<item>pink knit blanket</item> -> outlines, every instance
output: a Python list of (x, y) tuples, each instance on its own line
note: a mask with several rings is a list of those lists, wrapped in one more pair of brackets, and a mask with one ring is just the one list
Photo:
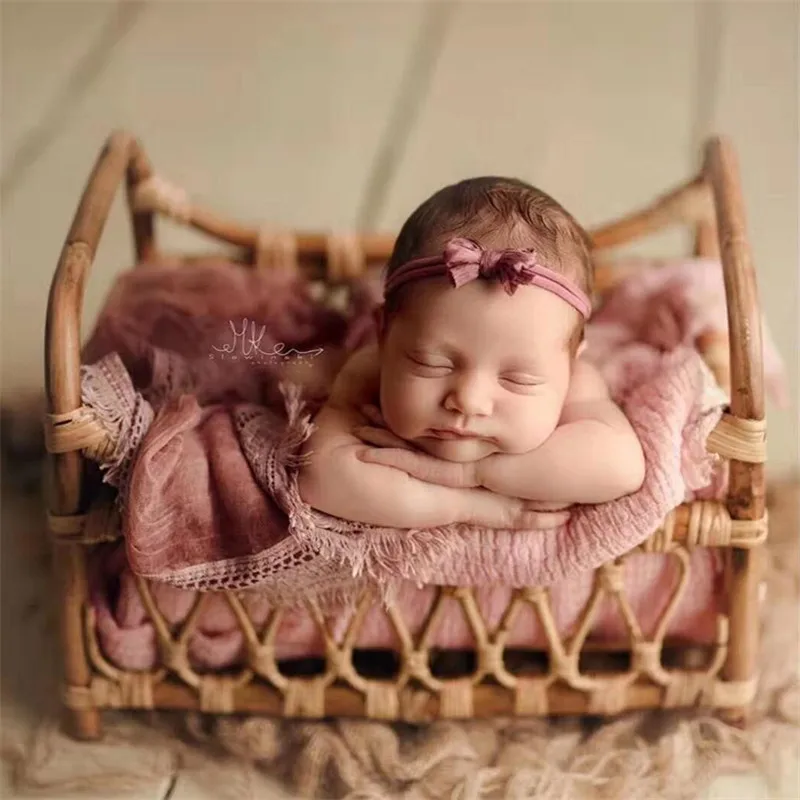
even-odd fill
[[(128, 564), (133, 573), (178, 587), (201, 590), (258, 587), (263, 594), (289, 602), (313, 594), (347, 593), (366, 580), (389, 592), (413, 583), (507, 587), (546, 585), (582, 576), (644, 542), (671, 508), (694, 496), (718, 496), (724, 489), (724, 473), (705, 450), (705, 439), (722, 414), (725, 401), (694, 346), (699, 336), (727, 324), (719, 263), (694, 260), (641, 269), (614, 290), (589, 326), (587, 353), (607, 376), (613, 393), (637, 431), (645, 452), (647, 475), (640, 492), (610, 503), (576, 508), (566, 526), (547, 534), (478, 529), (462, 525), (426, 530), (392, 530), (348, 522), (312, 510), (299, 497), (295, 480), (298, 449), (311, 430), (311, 416), (347, 351), (371, 332), (365, 321), (375, 297), (373, 284), (355, 283), (339, 299), (319, 299), (316, 288), (298, 278), (216, 262), (178, 269), (165, 265), (144, 265), (119, 277), (84, 353), (83, 396), (118, 437), (118, 450), (102, 466), (107, 480), (119, 488)], [(768, 359), (769, 377), (779, 380), (779, 361)]]

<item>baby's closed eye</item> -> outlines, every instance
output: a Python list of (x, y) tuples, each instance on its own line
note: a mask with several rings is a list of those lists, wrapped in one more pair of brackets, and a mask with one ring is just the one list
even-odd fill
[(420, 353), (407, 354), (408, 359), (411, 363), (413, 368), (425, 375), (438, 376), (448, 375), (454, 368), (452, 363), (444, 357)]
[(507, 373), (500, 376), (500, 382), (508, 389), (512, 391), (527, 393), (531, 393), (541, 388), (545, 383), (544, 379), (538, 376), (526, 373)]
[(513, 383), (521, 385), (539, 385), (543, 383), (543, 379), (535, 375), (527, 373), (506, 373), (501, 376), (501, 379)]

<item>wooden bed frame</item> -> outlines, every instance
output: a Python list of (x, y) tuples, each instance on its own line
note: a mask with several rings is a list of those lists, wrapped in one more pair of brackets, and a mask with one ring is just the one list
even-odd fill
[[(730, 405), (707, 447), (730, 461), (729, 489), (725, 503), (697, 502), (677, 506), (638, 551), (671, 553), (686, 567), (692, 547), (719, 547), (726, 557), (727, 603), (715, 644), (706, 649), (702, 670), (693, 663), (699, 649), (664, 640), (665, 621), (651, 640), (646, 640), (629, 613), (619, 579), (625, 558), (597, 569), (593, 599), (614, 594), (629, 625), (630, 641), (603, 649), (583, 642), (593, 613), (588, 606), (571, 641), (562, 642), (552, 627), (546, 590), (534, 587), (516, 592), (511, 605), (532, 604), (548, 632), (547, 666), (515, 672), (503, 661), (506, 626), (487, 631), (470, 589), (439, 587), (440, 600), (451, 596), (460, 603), (475, 635), (474, 669), (453, 679), (433, 675), (426, 634), (416, 641), (393, 615), (402, 645), (399, 674), (378, 680), (368, 679), (354, 666), (353, 635), (339, 646), (328, 636), (328, 659), (317, 675), (294, 677), (274, 659), (272, 644), (278, 622), (275, 617), (265, 633), (254, 630), (236, 593), (225, 593), (249, 644), (247, 663), (236, 675), (200, 675), (190, 668), (185, 649), (199, 606), (181, 631), (171, 631), (160, 615), (144, 580), (138, 586), (156, 629), (162, 659), (158, 669), (145, 673), (127, 672), (111, 665), (100, 652), (88, 600), (87, 555), (91, 548), (120, 536), (119, 519), (106, 494), (87, 478), (87, 453), (103, 444), (105, 432), (81, 404), (80, 335), (84, 289), (115, 194), (125, 178), (137, 263), (157, 258), (155, 215), (166, 214), (236, 248), (245, 262), (266, 265), (287, 260), (308, 273), (336, 282), (387, 260), (394, 241), (391, 235), (338, 236), (305, 232), (266, 237), (262, 229), (240, 225), (190, 203), (187, 197), (159, 180), (135, 137), (121, 131), (110, 136), (92, 171), (65, 242), (50, 289), (45, 337), (48, 467), (48, 516), (60, 588), (65, 694), (75, 736), (91, 739), (101, 735), (100, 711), (105, 708), (196, 709), (213, 713), (245, 712), (308, 717), (351, 715), (411, 721), (506, 714), (613, 714), (633, 709), (704, 705), (719, 708), (731, 721), (743, 721), (755, 690), (761, 548), (768, 532), (765, 509), (765, 432), (760, 308), (747, 234), (737, 162), (730, 142), (716, 137), (707, 142), (700, 174), (640, 211), (591, 232), (598, 261), (597, 288), (602, 293), (620, 276), (608, 251), (676, 223), (693, 229), (696, 254), (722, 258), (730, 333), (710, 334), (697, 343), (720, 383), (730, 390)], [(624, 650), (628, 666), (614, 670), (584, 666), (584, 655), (617, 657)], [(684, 570), (672, 607), (691, 576)], [(365, 613), (373, 599), (365, 594), (356, 615)], [(324, 627), (320, 610), (310, 603), (309, 610)], [(433, 624), (438, 601), (425, 628)]]

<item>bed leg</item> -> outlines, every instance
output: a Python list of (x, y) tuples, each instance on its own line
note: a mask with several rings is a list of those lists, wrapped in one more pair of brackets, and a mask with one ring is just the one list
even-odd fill
[[(747, 681), (757, 674), (760, 605), (759, 600), (759, 587), (763, 554), (762, 546), (751, 549), (732, 548), (728, 554), (728, 560), (730, 601), (729, 612), (730, 625), (729, 652), (723, 671), (724, 679), (731, 681)], [(723, 720), (739, 727), (746, 727), (752, 706), (746, 704), (722, 709), (720, 715)]]
[(67, 709), (67, 714), (66, 725), (68, 733), (75, 738), (84, 741), (93, 741), (101, 739), (103, 734), (101, 712), (97, 709)]
[(100, 711), (94, 707), (86, 692), (77, 687), (89, 687), (92, 675), (92, 668), (88, 655), (84, 634), (83, 610), (88, 602), (88, 581), (86, 571), (86, 552), (80, 544), (58, 545), (55, 563), (60, 580), (61, 592), (61, 631), (64, 650), (64, 678), (68, 696), (73, 689), (78, 688), (77, 697), (67, 697), (67, 731), (78, 739), (89, 740), (100, 738), (102, 731)]

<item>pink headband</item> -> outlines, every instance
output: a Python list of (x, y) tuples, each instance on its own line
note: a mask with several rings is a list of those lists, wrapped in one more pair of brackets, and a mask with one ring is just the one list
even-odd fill
[(474, 239), (456, 238), (448, 242), (442, 255), (412, 260), (400, 266), (387, 279), (384, 289), (384, 297), (408, 282), (428, 277), (448, 275), (456, 288), (475, 279), (480, 278), (499, 281), (510, 296), (520, 285), (538, 286), (555, 294), (575, 308), (586, 320), (591, 314), (591, 303), (587, 295), (578, 287), (562, 275), (540, 264), (533, 250), (484, 250)]

